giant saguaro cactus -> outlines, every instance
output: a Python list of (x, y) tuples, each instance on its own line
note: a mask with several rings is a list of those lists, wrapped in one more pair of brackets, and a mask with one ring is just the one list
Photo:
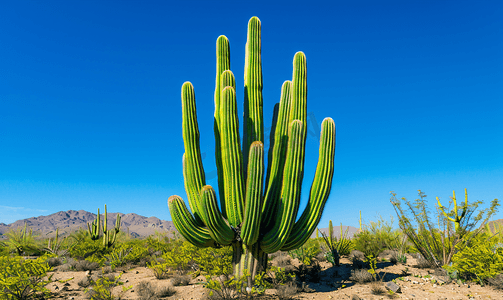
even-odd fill
[(217, 38), (217, 65), (214, 124), (220, 207), (214, 189), (206, 184), (199, 144), (199, 136), (194, 89), (190, 82), (185, 82), (182, 87), (183, 134), (185, 151), (182, 161), (185, 187), (190, 210), (186, 206), (182, 198), (176, 195), (169, 198), (168, 205), (174, 224), (182, 236), (194, 245), (201, 247), (224, 245), (232, 245), (234, 251), (233, 262), (235, 276), (241, 276), (247, 269), (251, 280), (258, 272), (266, 270), (267, 254), (282, 250), (292, 250), (303, 245), (317, 227), (327, 199), (330, 193), (334, 167), (335, 139), (335, 125), (331, 118), (324, 119), (322, 125), (318, 163), (307, 206), (297, 222), (304, 168), (307, 118), (307, 97), (306, 58), (303, 52), (296, 53), (293, 62), (293, 78), (282, 85), (280, 102), (275, 106), (267, 170), (264, 166), (264, 135), (262, 105), (261, 24), (257, 16), (249, 20), (245, 64), (244, 127), (242, 149), (240, 140), (234, 76), (230, 69), (229, 43), (225, 35)]

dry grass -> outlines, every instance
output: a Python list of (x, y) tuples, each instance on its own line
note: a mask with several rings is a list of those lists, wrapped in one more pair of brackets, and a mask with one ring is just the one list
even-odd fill
[(292, 282), (291, 282), (284, 285), (280, 285), (276, 287), (276, 296), (281, 300), (288, 300), (293, 299), (298, 292), (296, 284)]
[(374, 295), (383, 295), (387, 292), (386, 291), (382, 286), (382, 282), (380, 281), (375, 281), (370, 284), (371, 293)]
[(357, 269), (351, 271), (351, 275), (349, 278), (350, 280), (355, 281), (359, 283), (362, 283), (371, 282), (373, 279), (372, 275), (365, 269)]

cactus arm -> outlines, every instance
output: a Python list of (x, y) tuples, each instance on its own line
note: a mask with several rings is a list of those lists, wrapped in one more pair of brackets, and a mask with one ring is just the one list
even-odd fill
[(463, 211), (460, 217), (459, 216), (460, 220), (466, 215), (468, 207), (467, 201), (468, 201), (467, 189), (465, 187), (465, 202), (463, 206)]
[(244, 218), (241, 229), (241, 239), (245, 245), (250, 245), (255, 244), (259, 236), (261, 216), (262, 194), (262, 190), (264, 170), (264, 154), (263, 143), (256, 141), (251, 144), (247, 169), (248, 171), (245, 200), (245, 209)]
[(243, 201), (244, 189), (242, 174), (242, 158), (240, 146), (239, 128), (237, 110), (235, 90), (231, 87), (227, 87), (223, 89), (221, 97), (221, 142), (225, 195), (225, 199), (226, 215), (231, 226), (236, 227), (241, 224), (243, 217), (244, 205)]
[(119, 233), (120, 231), (120, 227), (121, 217), (118, 213), (117, 215), (116, 222), (115, 228), (114, 228), (116, 233)]
[(295, 54), (293, 62), (292, 90), (292, 104), (290, 116), (290, 122), (294, 120), (300, 120), (303, 124), (307, 124), (307, 67), (306, 58), (304, 53), (299, 51)]
[(91, 227), (89, 223), (87, 223), (87, 224), (91, 239), (93, 240), (97, 240), (99, 238), (100, 228), (100, 216), (99, 207), (98, 209), (97, 218), (91, 223)]
[(453, 211), (454, 213), (454, 217), (450, 217), (448, 213), (444, 211), (444, 207), (440, 202), (438, 197), (436, 197), (439, 209), (440, 209), (445, 217), (450, 221), (455, 223), (455, 229), (457, 232), (460, 227), (461, 222), (463, 218), (466, 214), (468, 207), (467, 201), (468, 201), (467, 189), (465, 189), (465, 202), (462, 207), (463, 211), (459, 216), (458, 209), (457, 200), (455, 195), (455, 191), (453, 191), (453, 198), (452, 196), (454, 207)]
[(178, 196), (174, 195), (168, 199), (168, 207), (174, 224), (177, 229), (182, 236), (189, 242), (194, 245), (198, 247), (204, 247), (215, 246), (213, 239), (212, 239), (208, 229), (197, 224), (194, 218), (187, 208), (182, 198)]
[(202, 188), (200, 197), (201, 199), (202, 214), (201, 215), (209, 231), (209, 233), (213, 240), (222, 245), (229, 245), (233, 241), (234, 237), (234, 232), (224, 218), (219, 210), (216, 197), (216, 194), (214, 190), (210, 185), (207, 185)]
[(289, 116), (291, 105), (291, 81), (285, 81), (282, 86), (282, 89), (277, 120), (274, 133), (274, 141), (271, 145), (269, 152), (268, 174), (266, 180), (267, 188), (262, 211), (262, 223), (261, 227), (265, 230), (269, 229), (273, 224), (274, 216), (277, 211), (277, 207), (281, 192), (281, 187), (288, 143), (288, 132)]
[(223, 177), (223, 168), (221, 155), (220, 118), (220, 98), (222, 89), (221, 78), (222, 73), (227, 70), (230, 70), (230, 48), (228, 38), (222, 35), (218, 37), (216, 45), (216, 73), (215, 94), (214, 98), (215, 103), (214, 122), (215, 148), (215, 155), (217, 170), (219, 192), (221, 207), (221, 211), (224, 217), (226, 217), (225, 198), (224, 190), (225, 192)]
[(247, 166), (248, 155), (251, 144), (255, 141), (259, 141), (264, 142), (263, 123), (263, 105), (262, 90), (263, 86), (262, 75), (261, 50), (261, 22), (257, 17), (253, 17), (249, 20), (248, 27), (248, 32), (245, 55), (244, 92), (244, 116), (243, 121), (244, 125), (243, 142), (243, 146), (244, 166)]
[(185, 173), (188, 178), (185, 187), (187, 193), (189, 205), (194, 215), (194, 217), (198, 225), (203, 225), (199, 215), (199, 194), (201, 189), (205, 184), (205, 176), (201, 157), (199, 132), (196, 111), (195, 95), (193, 85), (189, 82), (185, 82), (182, 87), (182, 91), (181, 95), (182, 101), (182, 128), (185, 151)]
[(282, 248), (283, 251), (293, 250), (303, 245), (309, 238), (314, 230), (318, 225), (327, 200), (330, 194), (334, 170), (335, 142), (336, 133), (334, 121), (330, 118), (325, 118), (322, 124), (319, 153), (319, 158), (315, 175), (311, 188), (309, 201), (304, 211), (299, 219), (295, 224), (288, 240)]
[(273, 228), (265, 234), (261, 244), (263, 251), (267, 253), (273, 253), (281, 249), (287, 239), (294, 224), (300, 201), (300, 193), (303, 176), (303, 160), (305, 145), (305, 138), (306, 132), (304, 124), (300, 120), (295, 120), (290, 124), (288, 148), (281, 194), (281, 200)]

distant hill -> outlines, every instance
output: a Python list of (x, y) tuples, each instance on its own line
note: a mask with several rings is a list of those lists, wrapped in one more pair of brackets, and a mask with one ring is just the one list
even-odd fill
[[(73, 210), (67, 211), (62, 211), (46, 216), (34, 217), (17, 221), (13, 223), (9, 224), (0, 223), (0, 234), (3, 234), (13, 228), (24, 226), (25, 222), (31, 229), (42, 237), (53, 237), (57, 228), (59, 228), (59, 236), (67, 235), (81, 228), (87, 230), (87, 224), (95, 220), (96, 214), (82, 210), (77, 211)], [(172, 221), (161, 220), (156, 217), (146, 217), (133, 213), (126, 214), (120, 213), (121, 219), (121, 230), (126, 231), (129, 227), (129, 233), (134, 237), (145, 237), (153, 234), (156, 232), (167, 232), (176, 231)], [(343, 233), (348, 227), (347, 236), (352, 237), (359, 229), (352, 226), (342, 226)], [(114, 227), (117, 213), (108, 213), (108, 223)], [(334, 226), (334, 235), (339, 238), (340, 234), (340, 226)], [(320, 228), (321, 231), (328, 234), (328, 228)], [(101, 220), (104, 220), (104, 214), (101, 214)], [(315, 237), (316, 231), (311, 236)]]
[(500, 227), (503, 226), (503, 219), (499, 219), (497, 220), (491, 221), (487, 223), (493, 232), (494, 232), (495, 225), (498, 224), (499, 224)]
[[(343, 235), (347, 229), (347, 238), (352, 238), (359, 230), (360, 229), (352, 226), (346, 226), (342, 225), (342, 233)], [(338, 226), (334, 226), (333, 230), (334, 232), (334, 236), (338, 238), (339, 240), (341, 233), (341, 227), (340, 225)], [(321, 231), (327, 235), (328, 235), (328, 228), (319, 228), (320, 232), (318, 237), (322, 237)], [(316, 236), (316, 229), (311, 236), (311, 238), (315, 238)]]
[[(71, 210), (67, 211), (62, 211), (46, 216), (34, 217), (17, 221), (13, 223), (9, 224), (0, 223), (0, 234), (3, 234), (12, 228), (24, 226), (25, 222), (35, 232), (43, 237), (50, 237), (55, 235), (55, 231), (59, 228), (59, 235), (66, 235), (78, 230), (80, 228), (87, 230), (87, 223), (91, 222), (96, 219), (96, 214), (81, 210), (78, 211)], [(146, 217), (131, 213), (127, 214), (119, 213), (121, 217), (121, 230), (127, 232), (128, 228), (131, 235), (135, 237), (141, 237), (148, 236), (157, 232), (168, 232), (176, 230), (172, 222), (159, 219), (155, 217)], [(108, 213), (107, 222), (113, 226), (115, 225), (117, 213)], [(104, 214), (101, 214), (101, 220), (104, 220)]]

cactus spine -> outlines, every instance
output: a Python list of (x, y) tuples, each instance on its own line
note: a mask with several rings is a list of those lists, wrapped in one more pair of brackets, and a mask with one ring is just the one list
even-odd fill
[(467, 200), (468, 196), (467, 195), (467, 190), (465, 187), (465, 202), (462, 207), (461, 206), (462, 212), (460, 216), (458, 212), (459, 207), (458, 207), (456, 198), (455, 191), (453, 191), (453, 196), (452, 198), (454, 206), (453, 213), (454, 217), (451, 217), (451, 214), (447, 213), (441, 203), (438, 197), (436, 197), (439, 209), (441, 210), (443, 214), (449, 221), (454, 222), (456, 233), (460, 227), (460, 225), (461, 221), (466, 214), (467, 212), (468, 207)]
[(217, 71), (215, 83), (215, 101), (214, 128), (220, 207), (214, 189), (205, 183), (204, 172), (201, 159), (194, 89), (190, 82), (185, 82), (182, 87), (182, 97), (183, 133), (185, 152), (182, 159), (185, 188), (188, 196), (189, 210), (181, 197), (175, 195), (168, 198), (168, 206), (175, 226), (183, 237), (198, 247), (217, 247), (221, 245), (231, 245), (234, 251), (233, 258), (234, 273), (238, 276), (243, 275), (245, 270), (250, 274), (248, 285), (258, 272), (264, 271), (267, 265), (267, 254), (282, 250), (290, 250), (302, 246), (316, 229), (331, 189), (334, 167), (335, 141), (335, 126), (331, 117), (323, 120), (322, 125), (318, 163), (307, 206), (297, 222), (303, 176), (307, 123), (307, 97), (306, 56), (301, 52), (296, 53), (293, 62), (293, 75), (291, 81), (285, 81), (282, 87), (280, 102), (275, 106), (267, 170), (264, 165), (264, 141), (262, 103), (261, 26), (258, 17), (251, 17), (248, 26), (248, 37), (246, 46), (243, 144), (240, 140), (234, 76), (230, 69), (229, 43), (225, 35), (217, 38)]

